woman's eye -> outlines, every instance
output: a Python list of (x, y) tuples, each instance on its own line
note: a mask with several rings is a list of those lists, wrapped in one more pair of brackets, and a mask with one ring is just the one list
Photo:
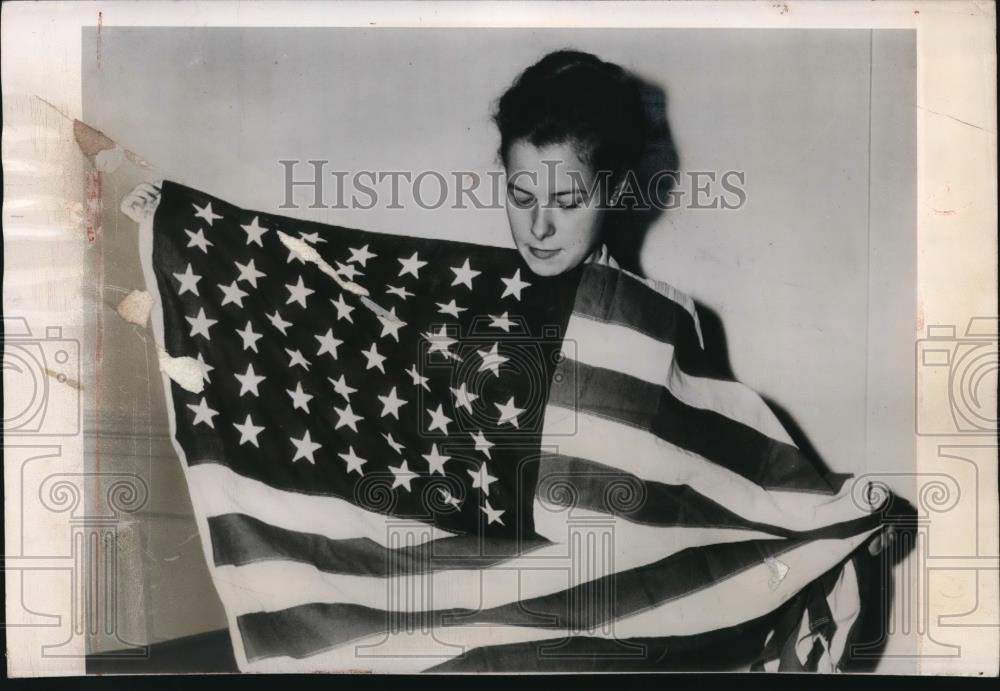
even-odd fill
[(534, 199), (532, 195), (511, 189), (508, 193), (509, 197), (515, 205), (521, 208), (529, 207), (534, 203)]

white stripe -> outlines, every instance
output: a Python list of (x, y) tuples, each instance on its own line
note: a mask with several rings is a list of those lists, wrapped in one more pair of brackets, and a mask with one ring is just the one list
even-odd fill
[(686, 485), (749, 520), (794, 530), (811, 530), (869, 515), (871, 510), (858, 506), (851, 494), (851, 484), (846, 482), (837, 496), (803, 492), (768, 490), (734, 472), (674, 445), (649, 432), (583, 412), (551, 404), (546, 407), (541, 448), (557, 453), (590, 460), (631, 473), (642, 479), (672, 485)]
[(358, 604), (380, 610), (411, 612), (458, 608), (475, 610), (495, 607), (522, 600), (551, 594), (618, 572), (650, 564), (689, 547), (775, 537), (764, 533), (737, 529), (669, 528), (638, 525), (612, 519), (603, 514), (574, 511), (572, 521), (583, 521), (586, 525), (574, 526), (563, 511), (549, 514), (548, 529), (561, 535), (561, 542), (485, 568), (455, 569), (393, 577), (362, 576), (326, 573), (310, 564), (283, 560), (259, 561), (240, 566), (215, 566), (216, 585), (227, 590), (224, 600), (235, 615), (258, 611), (275, 611), (313, 602)]
[(451, 533), (418, 521), (398, 519), (365, 510), (350, 502), (336, 497), (308, 495), (274, 488), (262, 482), (245, 477), (218, 463), (203, 463), (188, 467), (188, 480), (196, 513), (206, 517), (237, 513), (245, 514), (269, 524), (289, 530), (320, 535), (333, 539), (368, 538), (385, 547), (390, 546), (389, 540), (405, 531), (409, 536), (410, 544), (421, 544), (432, 539), (451, 536)]
[[(796, 642), (794, 646), (794, 653), (800, 665), (805, 668), (808, 660), (808, 656), (812, 649), (815, 640), (821, 637), (817, 634), (810, 634), (810, 620), (808, 608), (807, 606), (800, 621), (800, 626), (796, 636)], [(818, 667), (817, 667), (817, 671), (825, 671)]]
[(835, 628), (833, 635), (828, 643), (819, 632), (813, 634), (809, 633), (810, 619), (808, 608), (804, 611), (800, 624), (799, 637), (795, 647), (796, 654), (801, 664), (805, 664), (816, 640), (820, 640), (822, 652), (817, 662), (816, 671), (820, 673), (833, 673), (839, 671), (838, 666), (844, 651), (850, 629), (860, 614), (860, 591), (852, 560), (847, 560), (840, 572), (836, 581), (826, 599)]
[(843, 656), (850, 630), (860, 615), (860, 589), (855, 568), (852, 560), (847, 560), (838, 580), (827, 599), (836, 627), (829, 649), (829, 659), (830, 671), (839, 671), (837, 667)]
[(601, 638), (626, 638), (694, 635), (735, 625), (771, 612), (849, 553), (868, 536), (870, 532), (844, 540), (824, 540), (808, 543), (779, 557), (789, 568), (785, 578), (775, 586), (770, 580), (771, 568), (764, 564), (748, 569), (716, 584), (633, 615), (621, 618), (614, 625), (584, 632), (487, 624), (436, 628), (430, 630), (381, 634), (349, 643), (303, 659), (284, 657), (266, 658), (247, 664), (243, 672), (297, 672), (363, 670), (386, 672), (418, 672), (442, 663), (476, 647), (556, 639), (569, 635), (583, 635)]
[[(766, 661), (763, 666), (764, 672), (777, 672), (780, 664), (780, 653), (779, 656)], [(776, 632), (772, 629), (765, 640), (764, 648), (766, 648), (770, 643)], [(748, 669), (740, 671), (753, 671)]]
[(566, 355), (586, 365), (617, 371), (667, 389), (682, 402), (694, 408), (713, 411), (748, 426), (773, 439), (790, 445), (794, 443), (780, 422), (756, 392), (738, 382), (690, 376), (682, 371), (676, 362), (674, 346), (646, 335), (627, 326), (604, 322), (574, 313), (568, 322), (565, 341), (574, 345), (566, 350)]

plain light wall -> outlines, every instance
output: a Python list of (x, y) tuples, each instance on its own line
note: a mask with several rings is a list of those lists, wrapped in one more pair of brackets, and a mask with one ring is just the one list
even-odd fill
[[(915, 38), (913, 32), (853, 30), (516, 30), (103, 28), (83, 32), (83, 119), (150, 162), (164, 176), (246, 207), (364, 229), (512, 246), (503, 209), (280, 209), (285, 190), (280, 159), (328, 159), (327, 170), (498, 171), (496, 132), (490, 122), (491, 105), (519, 71), (552, 49), (573, 47), (621, 64), (665, 91), (667, 116), (684, 171), (745, 171), (747, 203), (738, 210), (677, 208), (662, 215), (648, 236), (641, 257), (644, 272), (689, 293), (722, 321), (732, 371), (786, 413), (828, 466), (843, 473), (911, 473), (915, 462), (913, 442), (916, 196)], [(165, 456), (143, 466), (150, 476), (157, 519), (173, 528), (148, 527), (146, 541), (175, 545), (184, 535), (190, 510), (179, 469)], [(213, 608), (173, 614), (162, 597), (147, 593), (150, 641), (224, 625)], [(165, 419), (146, 379), (121, 382), (117, 425), (126, 428), (132, 415), (142, 415), (163, 434)], [(147, 589), (170, 588), (172, 597), (184, 597), (208, 576), (190, 561), (182, 586), (156, 585), (172, 566), (146, 564)], [(107, 240), (121, 280), (141, 280), (133, 242)], [(912, 477), (890, 481), (900, 494), (912, 498)]]

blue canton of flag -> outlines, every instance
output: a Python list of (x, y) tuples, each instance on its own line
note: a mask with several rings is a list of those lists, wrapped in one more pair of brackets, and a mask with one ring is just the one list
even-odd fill
[(173, 384), (178, 439), (190, 464), (212, 463), (280, 490), (338, 497), (366, 510), (430, 522), (450, 531), (487, 535), (531, 535), (531, 494), (535, 482), (543, 406), (560, 348), (574, 277), (526, 280), (527, 268), (514, 250), (369, 233), (249, 213), (167, 181), (157, 213), (154, 259), (161, 296), (169, 355), (195, 357), (204, 367), (204, 390), (193, 394)]

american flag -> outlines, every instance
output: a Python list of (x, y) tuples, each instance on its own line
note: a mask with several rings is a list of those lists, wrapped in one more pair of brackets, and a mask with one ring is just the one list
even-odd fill
[(237, 663), (242, 671), (530, 671), (630, 669), (837, 668), (861, 603), (853, 555), (881, 524), (887, 494), (816, 467), (799, 449), (760, 397), (739, 383), (715, 377), (709, 370), (693, 301), (661, 282), (640, 278), (606, 261), (591, 261), (555, 278), (535, 276), (514, 250), (342, 228), (246, 210), (168, 180), (154, 214), (142, 224), (142, 248), (157, 340), (168, 356), (195, 367), (195, 382), (164, 376), (174, 445), (182, 462), (213, 580), (226, 611)]

